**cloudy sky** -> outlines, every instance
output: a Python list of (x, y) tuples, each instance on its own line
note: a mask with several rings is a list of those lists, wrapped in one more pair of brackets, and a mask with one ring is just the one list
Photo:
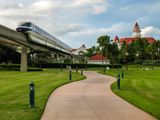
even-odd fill
[(120, 37), (128, 37), (132, 35), (132, 29), (135, 22), (138, 22), (142, 30), (142, 36), (152, 36), (156, 38), (156, 39), (160, 39), (160, 0), (0, 0), (0, 24), (4, 25), (13, 29), (17, 27), (18, 22), (26, 21), (30, 21), (34, 23), (50, 33), (61, 40), (69, 45), (73, 48), (79, 47), (84, 43), (88, 48), (96, 44), (96, 40), (98, 36), (107, 34), (113, 39), (116, 34)]

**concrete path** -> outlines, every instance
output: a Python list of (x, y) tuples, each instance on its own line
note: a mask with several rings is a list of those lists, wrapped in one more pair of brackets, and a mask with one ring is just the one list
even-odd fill
[(115, 78), (108, 76), (102, 75), (95, 72), (94, 72), (89, 71), (84, 73), (87, 77), (87, 79), (82, 81), (75, 82), (62, 86), (52, 93), (48, 101), (46, 108), (42, 117), (41, 120), (154, 120), (156, 119), (141, 110), (128, 103), (114, 94), (110, 89), (110, 85), (115, 81)]

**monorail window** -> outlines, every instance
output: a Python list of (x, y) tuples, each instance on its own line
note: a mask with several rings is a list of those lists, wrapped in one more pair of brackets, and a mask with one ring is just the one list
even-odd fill
[(27, 22), (26, 23), (22, 23), (19, 25), (24, 26), (31, 26), (31, 23)]

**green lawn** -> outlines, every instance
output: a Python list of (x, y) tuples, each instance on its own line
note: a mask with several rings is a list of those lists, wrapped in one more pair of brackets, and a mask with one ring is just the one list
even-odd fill
[[(0, 71), (0, 120), (39, 120), (43, 112), (47, 99), (51, 92), (59, 86), (70, 82), (68, 79), (68, 71), (65, 71), (61, 72), (60, 69), (45, 69), (44, 71), (36, 72), (29, 72), (25, 73), (13, 71)], [(35, 84), (35, 101), (36, 107), (32, 109), (29, 109), (29, 104), (28, 106), (29, 97), (28, 99), (29, 93), (29, 84), (31, 80), (33, 80)], [(85, 77), (80, 75), (79, 73), (73, 73), (73, 81), (84, 79)]]
[[(159, 119), (160, 119), (160, 69), (148, 70), (144, 70), (133, 68), (129, 68), (129, 69), (127, 72), (125, 69), (124, 79), (121, 79), (121, 91), (117, 90), (117, 86), (116, 82), (112, 84), (111, 89), (112, 87), (113, 92), (115, 93), (127, 101), (131, 103), (149, 113)], [(114, 76), (117, 76), (118, 73), (122, 73), (120, 72), (122, 71), (118, 72), (117, 69), (112, 70), (114, 69), (111, 70), (106, 72), (106, 74)], [(102, 74), (102, 71), (101, 72)]]

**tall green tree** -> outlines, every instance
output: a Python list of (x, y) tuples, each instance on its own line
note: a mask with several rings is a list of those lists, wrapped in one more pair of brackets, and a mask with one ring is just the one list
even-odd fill
[(144, 38), (137, 38), (139, 39), (135, 40), (134, 44), (136, 52), (136, 54), (138, 58), (138, 59), (142, 59), (143, 60), (148, 58), (148, 55), (147, 48), (149, 44), (147, 40)]
[(110, 36), (106, 35), (102, 35), (104, 36), (100, 36), (97, 40), (97, 44), (98, 43), (102, 53), (106, 58), (109, 52), (108, 49), (110, 42)]
[(157, 47), (158, 45), (157, 52), (157, 59), (160, 60), (160, 40), (157, 40)]
[(111, 63), (115, 63), (119, 62), (119, 49), (117, 45), (118, 44), (111, 42), (114, 41), (110, 39), (110, 36), (106, 35), (102, 36), (100, 36), (97, 40), (97, 42), (99, 46), (100, 49), (99, 49), (102, 54), (107, 58), (111, 60)]
[(90, 57), (96, 53), (97, 53), (97, 48), (94, 46), (92, 46), (92, 47), (86, 50), (87, 51), (83, 53), (84, 55), (85, 56)]
[(136, 51), (135, 47), (134, 42), (133, 43), (126, 45), (126, 51), (127, 55), (126, 53), (127, 56), (126, 57), (127, 61), (132, 62), (135, 60), (136, 55)]
[(121, 63), (125, 63), (126, 61), (126, 54), (127, 56), (126, 48), (127, 44), (126, 46), (126, 42), (124, 42), (121, 44), (120, 53), (120, 58), (119, 56)]
[(111, 63), (119, 63), (120, 62), (119, 59), (119, 52), (120, 54), (118, 46), (116, 43), (110, 43), (108, 46), (108, 57), (111, 61)]

